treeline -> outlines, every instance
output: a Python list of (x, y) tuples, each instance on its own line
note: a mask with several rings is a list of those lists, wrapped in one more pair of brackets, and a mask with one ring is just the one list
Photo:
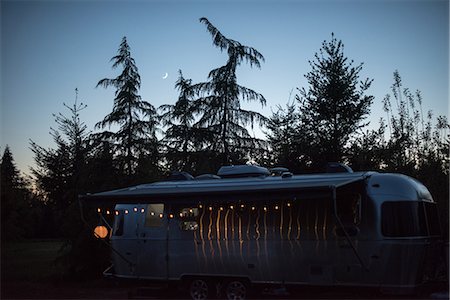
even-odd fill
[[(377, 129), (367, 130), (368, 118), (374, 97), (367, 94), (373, 79), (359, 79), (363, 64), (356, 65), (344, 55), (344, 44), (333, 35), (329, 41), (324, 41), (319, 51), (310, 62), (311, 69), (305, 76), (309, 85), (297, 89), (295, 97), (268, 117), (241, 107), (241, 101), (252, 101), (265, 106), (266, 100), (262, 94), (238, 84), (236, 70), (243, 62), (259, 69), (264, 61), (263, 55), (255, 49), (225, 36), (206, 18), (200, 18), (212, 37), (213, 45), (226, 54), (225, 64), (210, 71), (206, 82), (194, 83), (180, 72), (175, 87), (180, 93), (173, 105), (167, 104), (157, 108), (140, 97), (141, 79), (127, 39), (123, 38), (117, 54), (111, 60), (113, 68), (121, 71), (117, 77), (101, 79), (96, 86), (115, 89), (112, 111), (96, 124), (93, 133), (82, 120), (81, 113), (88, 107), (79, 101), (77, 89), (73, 105), (64, 104), (67, 114), (59, 113), (54, 115), (56, 127), (51, 129), (54, 145), (47, 149), (30, 140), (35, 162), (30, 179), (25, 179), (16, 168), (10, 149), (6, 146), (1, 163), (2, 241), (34, 237), (67, 239), (68, 243), (63, 256), (72, 273), (80, 272), (80, 257), (86, 262), (84, 249), (98, 249), (91, 233), (86, 232), (80, 219), (77, 198), (79, 194), (98, 192), (163, 179), (173, 171), (186, 171), (195, 175), (216, 172), (221, 165), (253, 163), (268, 167), (285, 166), (295, 173), (310, 173), (322, 171), (327, 162), (344, 162), (356, 170), (369, 170), (404, 173), (419, 179), (428, 187), (440, 206), (443, 229), (448, 230), (449, 142), (449, 124), (444, 116), (433, 117), (432, 112), (422, 112), (422, 94), (404, 87), (398, 71), (394, 72), (392, 89), (382, 101), (386, 117), (381, 119)], [(260, 126), (266, 134), (265, 140), (249, 134), (248, 127)], [(87, 261), (92, 265), (99, 265), (99, 260)]]

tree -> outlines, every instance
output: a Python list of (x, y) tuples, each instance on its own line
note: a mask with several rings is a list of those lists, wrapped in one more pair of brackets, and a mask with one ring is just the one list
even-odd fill
[(308, 89), (304, 88), (298, 89), (299, 93), (296, 97), (299, 103), (300, 116), (302, 124), (302, 135), (308, 139), (307, 148), (303, 149), (311, 158), (313, 162), (320, 163), (327, 161), (342, 161), (345, 155), (349, 140), (357, 131), (368, 124), (363, 122), (369, 113), (370, 106), (374, 97), (365, 95), (373, 80), (358, 81), (363, 63), (353, 67), (353, 61), (348, 61), (344, 54), (344, 44), (336, 39), (332, 33), (331, 41), (324, 41), (319, 52), (315, 54), (315, 61), (309, 61), (312, 70), (305, 75), (309, 85)]
[(1, 235), (2, 241), (20, 239), (26, 235), (26, 230), (28, 229), (26, 220), (31, 194), (27, 187), (27, 182), (21, 175), (16, 166), (11, 152), (9, 146), (6, 146), (0, 164), (0, 188), (1, 218)]
[(249, 125), (253, 126), (254, 122), (259, 122), (260, 126), (267, 120), (264, 116), (256, 112), (242, 109), (239, 100), (258, 101), (264, 106), (267, 100), (260, 94), (248, 88), (242, 86), (237, 83), (236, 69), (244, 61), (250, 64), (251, 67), (255, 66), (259, 69), (264, 59), (263, 55), (253, 48), (243, 45), (236, 41), (225, 37), (207, 18), (201, 18), (200, 22), (206, 25), (208, 31), (211, 35), (213, 39), (213, 44), (222, 51), (227, 51), (228, 59), (225, 65), (211, 71), (208, 76), (209, 81), (204, 83), (197, 84), (196, 87), (203, 96), (196, 101), (203, 111), (201, 116), (196, 125), (207, 128), (215, 137), (214, 141), (211, 145), (211, 149), (222, 154), (222, 163), (225, 164), (233, 163), (242, 158), (242, 154), (234, 153), (238, 155), (232, 158), (232, 150), (250, 151), (255, 148), (260, 148), (265, 146), (265, 142), (252, 137), (248, 132), (245, 126)]
[(123, 37), (117, 55), (112, 58), (114, 69), (120, 66), (123, 68), (121, 74), (113, 79), (104, 78), (98, 82), (97, 87), (102, 86), (106, 88), (111, 86), (116, 88), (114, 103), (112, 112), (105, 117), (102, 121), (96, 124), (96, 128), (104, 129), (105, 127), (113, 125), (119, 125), (118, 132), (104, 131), (95, 136), (103, 140), (110, 140), (114, 147), (114, 152), (118, 154), (120, 169), (131, 178), (137, 167), (137, 157), (141, 154), (149, 155), (153, 161), (157, 161), (155, 157), (158, 148), (156, 134), (157, 121), (155, 108), (149, 103), (142, 100), (138, 93), (140, 88), (141, 80), (135, 61), (132, 57), (126, 37)]
[(299, 156), (297, 143), (298, 139), (297, 133), (300, 125), (299, 120), (299, 116), (293, 103), (288, 103), (285, 109), (278, 105), (277, 111), (273, 112), (267, 123), (268, 132), (266, 134), (269, 145), (270, 145), (272, 157), (271, 161), (274, 166), (281, 166), (289, 168), (293, 172), (297, 173), (302, 171), (300, 166), (301, 160)]
[(212, 138), (205, 129), (194, 126), (197, 114), (201, 111), (194, 100), (195, 92), (191, 79), (184, 78), (180, 69), (178, 79), (175, 86), (180, 92), (178, 99), (174, 105), (163, 105), (158, 108), (162, 111), (161, 118), (163, 125), (168, 127), (165, 133), (163, 141), (166, 147), (166, 157), (171, 170), (182, 170), (195, 173), (196, 169), (194, 158)]
[(82, 103), (78, 103), (78, 90), (76, 89), (76, 96), (74, 104), (70, 106), (63, 104), (70, 112), (69, 117), (61, 113), (53, 115), (58, 129), (51, 128), (51, 134), (57, 147), (45, 149), (31, 140), (31, 150), (33, 151), (36, 167), (31, 169), (38, 192), (42, 195), (43, 200), (51, 211), (46, 212), (49, 214), (48, 223), (54, 217), (56, 224), (60, 225), (57, 230), (53, 229), (53, 234), (59, 235), (60, 234), (67, 236), (76, 235), (78, 228), (68, 217), (72, 217), (76, 219), (77, 215), (76, 210), (70, 210), (69, 207), (77, 207), (77, 202), (78, 194), (85, 192), (86, 180), (86, 163), (89, 150), (88, 145), (88, 134), (86, 125), (80, 119), (80, 112), (87, 107)]

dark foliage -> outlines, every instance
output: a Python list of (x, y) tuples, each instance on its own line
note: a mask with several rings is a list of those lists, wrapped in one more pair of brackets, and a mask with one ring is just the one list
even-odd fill
[(324, 41), (319, 52), (315, 54), (315, 60), (309, 62), (312, 70), (305, 75), (310, 87), (298, 89), (299, 93), (296, 97), (299, 103), (299, 107), (301, 123), (301, 135), (305, 140), (298, 144), (305, 146), (299, 151), (305, 154), (313, 164), (323, 164), (328, 161), (342, 161), (347, 153), (347, 147), (350, 138), (356, 135), (359, 130), (368, 124), (363, 122), (369, 113), (373, 97), (365, 95), (373, 80), (358, 81), (363, 64), (356, 66), (344, 56), (344, 44), (336, 39), (332, 33), (331, 41)]
[[(95, 134), (93, 137), (102, 141), (106, 141), (110, 143), (116, 156), (117, 164), (122, 173), (128, 174), (128, 184), (137, 180), (134, 176), (138, 167), (138, 157), (148, 157), (152, 159), (156, 162), (158, 153), (158, 142), (156, 136), (157, 125), (156, 110), (149, 102), (142, 100), (138, 93), (141, 83), (141, 81), (135, 61), (132, 57), (126, 37), (123, 37), (117, 55), (112, 58), (113, 68), (122, 67), (122, 73), (113, 79), (104, 78), (98, 82), (97, 87), (101, 86), (106, 88), (111, 86), (116, 88), (113, 111), (109, 114), (100, 122), (96, 123), (96, 128), (104, 129), (113, 125), (118, 125), (119, 129), (117, 132), (105, 131)], [(152, 169), (151, 173), (156, 173), (157, 165), (146, 166)]]
[(206, 128), (215, 138), (207, 148), (221, 154), (221, 164), (235, 164), (244, 159), (245, 156), (257, 149), (265, 148), (265, 141), (252, 137), (248, 132), (246, 126), (252, 126), (256, 121), (261, 125), (266, 122), (266, 118), (258, 112), (241, 109), (240, 100), (257, 101), (265, 106), (266, 100), (264, 96), (252, 90), (237, 83), (236, 69), (243, 61), (259, 69), (264, 59), (263, 55), (253, 48), (243, 45), (237, 41), (227, 38), (206, 18), (201, 18), (200, 22), (206, 25), (208, 31), (212, 37), (214, 46), (227, 53), (228, 59), (225, 65), (211, 71), (208, 76), (209, 81), (195, 85), (195, 89), (201, 94), (201, 98), (196, 101), (196, 106), (201, 108), (201, 116), (195, 126)]

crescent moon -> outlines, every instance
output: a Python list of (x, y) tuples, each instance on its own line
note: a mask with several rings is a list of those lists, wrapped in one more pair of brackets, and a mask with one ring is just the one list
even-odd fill
[(168, 73), (166, 72), (162, 78), (162, 79), (166, 79), (168, 77)]

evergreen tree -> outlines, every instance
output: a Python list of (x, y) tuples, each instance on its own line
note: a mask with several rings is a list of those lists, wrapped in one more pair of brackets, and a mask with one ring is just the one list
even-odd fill
[(194, 126), (197, 116), (201, 111), (194, 100), (195, 92), (191, 79), (184, 78), (180, 69), (178, 79), (175, 86), (180, 92), (178, 99), (174, 105), (163, 105), (158, 108), (162, 111), (161, 119), (164, 126), (168, 126), (163, 140), (166, 148), (166, 157), (170, 170), (182, 170), (195, 173), (197, 168), (196, 157), (203, 152), (205, 146), (213, 140), (213, 136), (205, 128)]
[(308, 143), (303, 151), (311, 157), (312, 162), (323, 164), (327, 161), (342, 161), (345, 155), (349, 140), (360, 129), (368, 124), (363, 122), (369, 113), (369, 109), (374, 96), (368, 96), (364, 94), (371, 85), (372, 80), (359, 81), (359, 75), (362, 69), (362, 64), (353, 67), (353, 61), (348, 61), (344, 54), (344, 46), (342, 42), (337, 40), (332, 33), (331, 41), (324, 41), (319, 53), (315, 53), (315, 61), (309, 61), (312, 70), (305, 75), (309, 85), (308, 89), (304, 88), (298, 89), (299, 93), (296, 97), (299, 103), (301, 121), (303, 125), (301, 135), (307, 138)]
[(1, 219), (1, 237), (2, 241), (18, 239), (22, 238), (27, 234), (28, 224), (26, 219), (28, 211), (31, 194), (27, 187), (27, 183), (21, 175), (16, 166), (11, 152), (9, 146), (6, 146), (0, 164), (0, 187)]
[[(88, 145), (88, 134), (86, 125), (80, 119), (80, 112), (87, 107), (82, 103), (78, 103), (78, 90), (76, 90), (76, 97), (73, 106), (64, 105), (70, 112), (70, 117), (60, 113), (54, 115), (57, 129), (51, 128), (51, 133), (56, 147), (47, 149), (31, 141), (31, 150), (33, 151), (36, 167), (31, 169), (34, 177), (36, 186), (44, 201), (50, 210), (46, 212), (52, 216), (47, 219), (48, 223), (53, 218), (58, 226), (53, 228), (53, 234), (61, 234), (66, 236), (76, 235), (79, 229), (76, 224), (70, 218), (77, 219), (78, 215), (76, 212), (78, 194), (85, 192), (86, 182), (86, 163), (89, 150)], [(50, 223), (48, 228), (52, 227)]]
[(157, 143), (156, 132), (157, 121), (155, 108), (149, 103), (142, 100), (138, 93), (141, 83), (141, 79), (135, 61), (132, 57), (126, 37), (123, 37), (117, 55), (112, 58), (113, 64), (112, 68), (122, 67), (122, 73), (115, 78), (111, 79), (105, 78), (99, 81), (97, 86), (102, 86), (106, 88), (111, 86), (116, 88), (114, 103), (112, 112), (105, 117), (102, 121), (96, 124), (96, 128), (104, 129), (106, 126), (118, 125), (119, 129), (117, 132), (105, 131), (95, 135), (98, 138), (109, 141), (114, 145), (114, 151), (118, 157), (120, 169), (131, 178), (137, 167), (137, 156), (144, 154), (155, 162), (159, 161), (156, 156), (158, 147)]
[(228, 59), (225, 65), (211, 71), (208, 76), (209, 81), (195, 86), (202, 93), (202, 97), (196, 101), (203, 111), (197, 125), (206, 128), (216, 137), (209, 148), (221, 154), (223, 164), (235, 163), (243, 158), (243, 154), (253, 151), (254, 148), (261, 148), (265, 146), (264, 141), (252, 137), (248, 132), (245, 126), (249, 125), (253, 126), (254, 122), (259, 122), (260, 126), (267, 120), (264, 116), (256, 112), (242, 109), (239, 100), (258, 101), (264, 106), (267, 100), (260, 94), (237, 83), (236, 69), (244, 61), (250, 64), (251, 67), (255, 66), (259, 69), (264, 59), (263, 55), (253, 48), (241, 44), (237, 41), (227, 38), (206, 18), (201, 18), (200, 22), (206, 25), (208, 31), (211, 35), (213, 39), (213, 44), (222, 51), (226, 51), (228, 55)]
[(299, 173), (303, 171), (300, 165), (301, 161), (300, 153), (297, 152), (298, 147), (297, 145), (298, 139), (297, 132), (300, 126), (298, 113), (296, 112), (295, 105), (288, 103), (285, 109), (278, 105), (277, 111), (273, 112), (267, 123), (268, 132), (266, 134), (269, 145), (270, 145), (272, 157), (271, 162), (274, 166), (281, 166), (289, 168), (292, 172)]

